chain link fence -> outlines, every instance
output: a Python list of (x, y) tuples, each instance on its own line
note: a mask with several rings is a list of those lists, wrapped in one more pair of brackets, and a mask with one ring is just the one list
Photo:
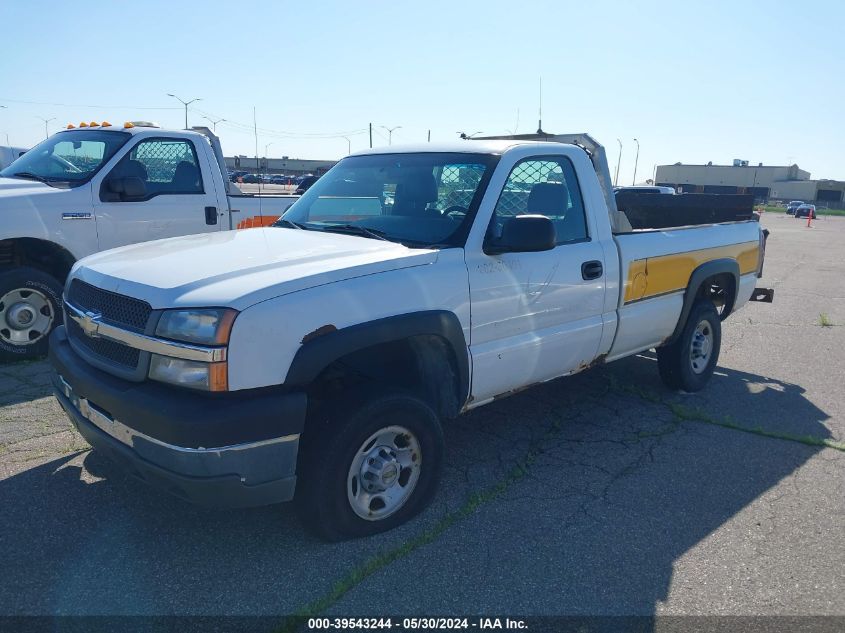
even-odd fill
[(501, 215), (517, 215), (527, 213), (528, 198), (533, 187), (540, 183), (565, 183), (564, 175), (560, 163), (552, 161), (524, 161), (515, 167), (508, 180), (496, 206), (496, 214)]

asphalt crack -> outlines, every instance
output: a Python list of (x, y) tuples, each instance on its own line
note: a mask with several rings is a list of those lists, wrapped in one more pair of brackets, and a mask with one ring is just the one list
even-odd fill
[(718, 418), (710, 415), (701, 409), (688, 407), (678, 403), (666, 400), (656, 393), (642, 389), (634, 385), (620, 383), (614, 376), (609, 375), (610, 388), (618, 392), (636, 396), (647, 402), (664, 406), (672, 413), (679, 422), (698, 422), (768, 438), (801, 443), (807, 445), (833, 449), (845, 453), (845, 443), (812, 435), (798, 435), (785, 432), (766, 429), (760, 426), (752, 427), (741, 424), (729, 416)]

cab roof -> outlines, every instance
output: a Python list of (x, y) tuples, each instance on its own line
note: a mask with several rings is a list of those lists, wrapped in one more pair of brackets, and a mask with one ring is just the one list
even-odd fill
[(548, 141), (526, 140), (483, 140), (469, 139), (460, 141), (432, 143), (425, 143), (385, 146), (353, 152), (351, 156), (362, 155), (412, 153), (466, 153), (501, 154), (516, 146), (541, 144), (545, 146), (549, 145)]

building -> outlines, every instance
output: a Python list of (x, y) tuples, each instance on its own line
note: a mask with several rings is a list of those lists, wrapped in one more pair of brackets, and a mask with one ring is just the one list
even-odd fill
[(308, 174), (321, 175), (328, 171), (338, 161), (328, 160), (292, 159), (288, 157), (274, 158), (260, 158), (242, 156), (225, 157), (226, 166), (231, 172), (240, 170), (252, 173), (279, 174), (284, 175), (299, 176)]
[(684, 193), (750, 193), (758, 200), (801, 200), (835, 208), (845, 206), (845, 181), (812, 180), (809, 172), (800, 169), (797, 165), (779, 166), (750, 165), (748, 161), (734, 160), (732, 165), (687, 165), (679, 163), (672, 165), (661, 165), (656, 168), (655, 184), (662, 186), (671, 186)]

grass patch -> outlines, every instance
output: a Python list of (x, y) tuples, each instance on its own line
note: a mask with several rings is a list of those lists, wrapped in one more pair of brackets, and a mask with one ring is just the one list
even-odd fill
[[(845, 216), (845, 210), (833, 209), (821, 209), (817, 208), (816, 213), (819, 216)], [(786, 214), (786, 208), (774, 205), (763, 205), (762, 208), (765, 213), (773, 213)], [(755, 210), (761, 207), (755, 206)]]
[(820, 313), (818, 319), (818, 324), (822, 327), (831, 327), (835, 325), (830, 319), (827, 313)]

